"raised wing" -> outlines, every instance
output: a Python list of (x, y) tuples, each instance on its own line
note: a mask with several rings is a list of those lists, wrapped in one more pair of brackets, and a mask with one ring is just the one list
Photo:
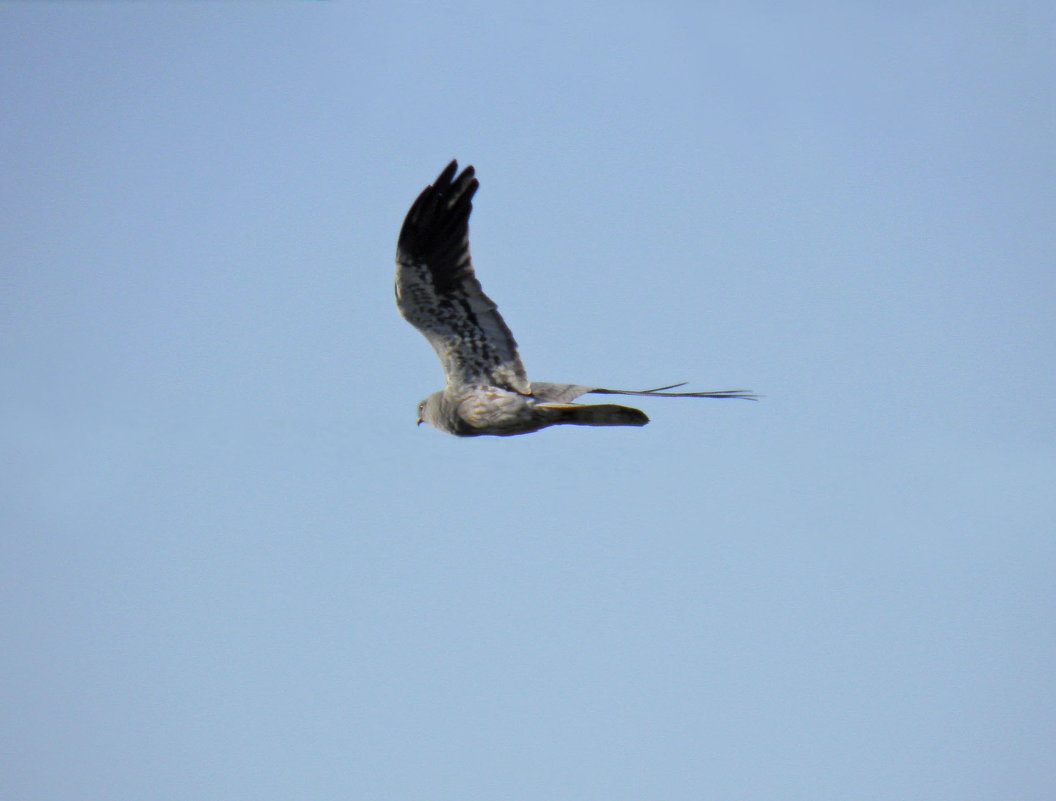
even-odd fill
[(400, 233), (397, 250), (396, 301), (402, 316), (424, 334), (439, 356), (449, 385), (487, 384), (529, 394), (530, 386), (518, 354), (515, 340), (497, 310), (496, 304), (484, 294), (472, 268), (468, 240), (468, 222), (472, 207), (472, 198), (479, 185), (472, 166), (466, 167), (456, 179), (457, 162), (453, 160), (430, 186), (423, 190), (408, 212)]

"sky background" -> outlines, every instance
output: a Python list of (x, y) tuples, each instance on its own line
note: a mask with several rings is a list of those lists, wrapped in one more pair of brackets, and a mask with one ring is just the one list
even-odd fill
[[(1035, 800), (1056, 798), (1056, 48), (1056, 11), (1043, 2), (541, 3), (159, 2), (2, 2), (0, 19), (0, 798), (36, 800), (363, 799), (608, 801)], [(392, 289), (396, 235), (410, 203), (453, 157), (476, 167), (481, 183), (470, 228), (476, 271), (517, 337), (530, 378), (632, 388), (690, 380), (696, 390), (751, 388), (762, 402), (641, 400), (653, 422), (644, 429), (555, 428), (525, 437), (460, 440), (414, 424), (417, 401), (443, 385), (433, 350), (395, 311)]]

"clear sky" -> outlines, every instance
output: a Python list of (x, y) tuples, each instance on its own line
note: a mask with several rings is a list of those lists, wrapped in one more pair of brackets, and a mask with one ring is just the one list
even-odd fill
[[(27, 800), (326, 799), (736, 801), (1053, 799), (1056, 791), (1056, 16), (1050, 2), (543, 3), (166, 2), (2, 2), (0, 17), (0, 798)], [(435, 354), (394, 309), (392, 283), (396, 235), (409, 204), (452, 157), (476, 167), (481, 183), (470, 228), (477, 272), (517, 337), (530, 378), (633, 388), (690, 380), (695, 389), (755, 389), (762, 403), (645, 399), (646, 429), (552, 429), (521, 438), (460, 440), (414, 424), (417, 401), (443, 385)]]

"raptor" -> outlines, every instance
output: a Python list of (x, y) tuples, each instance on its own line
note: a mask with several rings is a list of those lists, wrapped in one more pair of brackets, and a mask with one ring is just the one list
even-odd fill
[(397, 306), (403, 317), (425, 335), (439, 357), (446, 377), (446, 386), (419, 403), (418, 423), (426, 422), (439, 430), (460, 436), (525, 434), (554, 425), (611, 426), (644, 426), (650, 420), (641, 410), (616, 404), (581, 404), (573, 402), (585, 394), (663, 397), (722, 398), (757, 399), (750, 391), (672, 392), (684, 383), (635, 392), (580, 385), (529, 381), (513, 336), (491, 300), (483, 291), (470, 262), (468, 223), (478, 182), (472, 165), (459, 172), (457, 161), (452, 161), (412, 204), (398, 238), (395, 290)]

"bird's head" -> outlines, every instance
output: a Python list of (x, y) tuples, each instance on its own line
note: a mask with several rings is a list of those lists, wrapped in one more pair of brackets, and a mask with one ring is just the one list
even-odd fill
[(417, 424), (420, 425), (425, 422), (441, 430), (446, 430), (440, 425), (441, 415), (441, 406), (442, 392), (436, 392), (429, 396), (418, 404)]

